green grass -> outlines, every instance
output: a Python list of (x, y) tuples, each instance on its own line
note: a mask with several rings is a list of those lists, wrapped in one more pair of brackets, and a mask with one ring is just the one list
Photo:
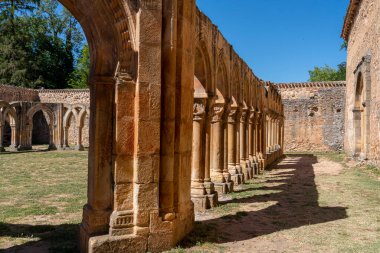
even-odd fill
[(50, 152), (41, 152), (11, 153), (0, 154), (0, 172), (3, 176), (0, 179), (0, 235), (0, 249), (22, 245), (26, 247), (33, 242), (43, 242), (49, 245), (49, 252), (77, 252), (78, 225), (81, 220), (82, 208), (86, 201), (87, 179), (87, 152), (63, 151), (65, 152), (52, 151)]
[[(304, 178), (294, 179), (294, 171), (289, 168), (282, 171), (274, 166), (272, 170), (242, 186), (236, 187), (236, 191), (228, 196), (227, 200), (214, 209), (207, 211), (205, 221), (196, 221), (194, 231), (181, 242), (178, 247), (168, 251), (173, 253), (190, 252), (239, 252), (240, 248), (236, 248), (230, 237), (237, 231), (247, 231), (253, 235), (244, 239), (244, 250), (249, 252), (251, 245), (263, 245), (262, 252), (274, 251), (271, 245), (280, 245), (283, 252), (362, 252), (367, 253), (380, 252), (380, 192), (379, 169), (369, 165), (355, 168), (346, 167), (337, 175), (315, 174), (305, 183)], [(0, 251), (20, 245), (27, 251), (29, 246), (47, 246), (50, 252), (77, 252), (78, 228), (82, 214), (82, 207), (86, 200), (87, 172), (87, 152), (66, 151), (64, 152), (41, 152), (10, 154), (0, 154)], [(316, 153), (316, 159), (327, 158), (333, 162), (344, 163), (344, 154)], [(344, 208), (347, 217), (334, 218), (335, 208)], [(231, 226), (235, 228), (234, 233), (228, 233)], [(303, 186), (305, 191), (296, 189)], [(249, 220), (253, 225), (247, 227)]]

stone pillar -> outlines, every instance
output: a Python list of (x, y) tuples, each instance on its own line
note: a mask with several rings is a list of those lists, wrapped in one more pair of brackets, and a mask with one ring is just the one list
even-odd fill
[(3, 145), (4, 140), (2, 139), (4, 138), (3, 135), (4, 134), (3, 127), (2, 123), (0, 123), (0, 152), (5, 152), (5, 149)]
[(211, 178), (215, 185), (215, 189), (218, 193), (220, 195), (228, 193), (232, 191), (232, 182), (227, 182), (224, 173), (224, 163), (223, 165), (224, 159), (223, 155), (224, 153), (223, 148), (224, 138), (224, 134), (222, 120), (223, 115), (224, 111), (224, 104), (214, 104), (212, 111), (212, 138), (211, 149), (212, 155), (211, 174)]
[(257, 174), (257, 169), (256, 150), (255, 144), (256, 140), (256, 133), (255, 114), (255, 110), (253, 109), (252, 108), (251, 113), (249, 119), (249, 134), (248, 132), (249, 138), (249, 160), (251, 165), (252, 173), (252, 178), (253, 176), (253, 175)]
[(260, 170), (259, 155), (259, 142), (260, 138), (259, 131), (259, 118), (257, 113), (256, 116), (254, 123), (254, 130), (255, 128), (254, 135), (254, 159), (256, 167), (256, 169), (255, 174), (259, 174)]
[(68, 136), (69, 128), (70, 127), (66, 126), (64, 128), (64, 143), (63, 147), (64, 149), (68, 149), (69, 147), (68, 140)]
[(112, 154), (113, 130), (113, 114), (114, 102), (114, 88), (115, 82), (112, 77), (98, 77), (91, 83), (90, 88), (91, 99), (90, 104), (90, 145), (88, 162), (88, 188), (87, 192), (88, 198), (87, 203), (83, 209), (83, 219), (80, 228), (81, 246), (82, 252), (87, 252), (87, 248), (91, 247), (90, 237), (107, 234), (109, 232), (110, 216), (112, 209), (113, 190), (112, 189), (112, 163), (113, 159)]
[[(18, 147), (17, 135), (17, 131), (16, 124), (14, 123), (10, 125), (11, 129), (11, 141), (10, 150), (13, 151), (17, 151)], [(1, 146), (0, 148), (1, 150)]]
[(247, 123), (247, 108), (243, 108), (242, 111), (240, 119), (240, 164), (241, 164), (244, 176), (244, 180), (249, 180), (250, 178), (249, 171), (249, 167), (248, 160), (246, 156), (247, 152)]
[(82, 144), (82, 132), (83, 126), (78, 126), (77, 129), (77, 144), (75, 148), (75, 150), (79, 151), (83, 151), (84, 149), (83, 145)]
[(241, 174), (239, 173), (236, 162), (236, 140), (237, 135), (236, 132), (236, 124), (237, 110), (238, 110), (237, 106), (232, 106), (228, 116), (228, 169), (234, 184), (241, 184), (243, 183), (243, 179)]
[(250, 113), (248, 125), (248, 152), (250, 165), (251, 171), (250, 170), (251, 176), (252, 179), (253, 177), (253, 175), (257, 173), (255, 173), (256, 169), (255, 154), (255, 121), (254, 123), (255, 116), (255, 112), (252, 108), (250, 111)]
[(207, 184), (208, 190), (210, 194), (207, 193), (205, 182), (205, 164), (204, 149), (205, 151), (204, 140), (205, 135), (204, 133), (205, 113), (205, 109), (206, 99), (195, 99), (193, 118), (193, 131), (192, 158), (191, 179), (192, 177), (191, 186), (191, 197), (194, 204), (195, 210), (202, 211), (210, 208), (216, 206), (217, 202), (217, 195), (214, 191), (209, 184)]
[(211, 101), (207, 101), (209, 102), (206, 109), (207, 109), (205, 120), (205, 136), (204, 134), (205, 141), (204, 143), (205, 147), (205, 160), (204, 167), (205, 165), (204, 181), (204, 185), (206, 192), (207, 196), (216, 196), (213, 198), (209, 198), (211, 207), (216, 206), (218, 201), (218, 194), (215, 190), (214, 184), (211, 180), (210, 170), (211, 168), (211, 134), (212, 136), (211, 127), (211, 119), (210, 108), (212, 108), (211, 103)]
[(242, 183), (244, 183), (244, 177), (242, 165), (240, 159), (241, 154), (240, 145), (240, 140), (241, 142), (240, 135), (240, 119), (242, 111), (239, 107), (236, 117), (236, 125), (237, 123), (236, 130), (236, 134), (235, 132), (236, 138), (236, 149), (235, 147), (236, 153), (236, 158), (235, 156), (236, 164), (236, 169), (239, 175), (241, 175), (242, 179)]

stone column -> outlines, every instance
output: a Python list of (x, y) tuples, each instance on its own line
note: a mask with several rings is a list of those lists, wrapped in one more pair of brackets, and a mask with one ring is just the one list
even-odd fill
[(83, 151), (84, 149), (83, 145), (82, 144), (82, 132), (83, 126), (78, 126), (77, 129), (77, 144), (75, 148), (78, 151)]
[(250, 114), (248, 126), (249, 130), (248, 131), (248, 145), (249, 149), (248, 151), (249, 155), (249, 159), (251, 171), (251, 177), (252, 179), (254, 174), (255, 174), (256, 169), (255, 158), (254, 160), (255, 154), (255, 147), (254, 149), (255, 143), (255, 121), (254, 123), (255, 115), (255, 111), (256, 110), (252, 109), (250, 110)]
[(232, 191), (232, 182), (226, 182), (226, 180), (223, 169), (224, 169), (224, 163), (223, 165), (224, 160), (223, 153), (224, 134), (222, 120), (223, 115), (224, 111), (224, 104), (215, 104), (212, 109), (212, 140), (211, 149), (212, 155), (211, 174), (211, 178), (214, 183), (216, 191), (220, 194), (224, 194), (228, 193)]
[(237, 138), (236, 131), (236, 126), (237, 106), (232, 106), (228, 116), (228, 168), (229, 172), (231, 175), (232, 181), (236, 184), (241, 184), (242, 182), (242, 178), (236, 166), (236, 136)]
[(109, 233), (110, 220), (110, 216), (113, 206), (112, 202), (113, 198), (113, 193), (112, 186), (113, 182), (112, 177), (112, 163), (113, 159), (112, 154), (113, 132), (113, 116), (114, 102), (114, 88), (115, 82), (112, 77), (97, 77), (90, 85), (91, 100), (90, 121), (90, 144), (88, 164), (88, 188), (87, 192), (88, 198), (87, 203), (83, 209), (83, 219), (80, 228), (81, 245), (82, 251), (87, 248), (87, 244), (90, 237)]
[(66, 126), (64, 128), (64, 143), (63, 147), (64, 149), (68, 149), (69, 148), (68, 139), (68, 134), (69, 128), (70, 127)]
[(254, 108), (253, 110), (252, 108), (251, 113), (249, 120), (249, 130), (250, 128), (249, 139), (250, 143), (249, 148), (249, 159), (251, 163), (252, 169), (252, 176), (258, 173), (258, 167), (256, 153), (256, 144), (257, 138), (256, 136), (257, 132), (256, 128), (257, 126), (255, 121), (256, 117), (255, 118), (256, 114)]
[(236, 138), (236, 149), (235, 147), (236, 153), (236, 158), (235, 156), (236, 162), (236, 169), (238, 173), (238, 175), (241, 175), (242, 181), (243, 184), (244, 182), (244, 177), (242, 165), (240, 159), (241, 154), (240, 145), (240, 140), (241, 142), (240, 135), (240, 119), (242, 111), (239, 107), (236, 117), (236, 125), (237, 123), (236, 130), (236, 134), (235, 132)]
[(10, 125), (11, 129), (11, 141), (10, 150), (13, 151), (17, 151), (18, 147), (17, 135), (17, 131), (16, 124), (15, 125), (14, 123)]
[(3, 139), (3, 135), (4, 131), (3, 130), (3, 126), (1, 122), (0, 124), (0, 152), (5, 152), (5, 149), (3, 145), (4, 140)]
[(211, 197), (209, 197), (210, 202), (210, 206), (213, 207), (217, 205), (218, 201), (218, 195), (216, 191), (215, 190), (214, 184), (211, 180), (210, 170), (211, 166), (211, 116), (210, 112), (211, 102), (209, 101), (207, 108), (205, 124), (205, 135), (203, 135), (205, 139), (204, 146), (205, 144), (205, 160), (204, 164), (205, 168), (204, 179), (204, 187), (206, 191), (206, 194)]
[(241, 164), (244, 176), (244, 180), (248, 180), (250, 179), (249, 172), (249, 166), (246, 155), (247, 153), (247, 134), (246, 130), (247, 126), (247, 108), (243, 108), (242, 111), (240, 119), (240, 164)]
[(193, 116), (193, 133), (192, 150), (191, 187), (191, 197), (194, 204), (195, 210), (201, 211), (215, 206), (217, 194), (207, 195), (206, 189), (204, 184), (205, 170), (204, 147), (204, 135), (205, 107), (206, 99), (196, 99), (195, 100)]

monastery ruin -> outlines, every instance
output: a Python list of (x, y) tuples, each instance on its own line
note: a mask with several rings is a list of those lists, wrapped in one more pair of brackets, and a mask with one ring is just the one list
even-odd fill
[(83, 218), (80, 228), (80, 248), (82, 252), (160, 252), (172, 248), (194, 228), (194, 212), (212, 208), (217, 205), (219, 198), (234, 191), (234, 187), (259, 174), (283, 156), (284, 152), (315, 151), (346, 151), (347, 155), (369, 160), (375, 163), (379, 162), (380, 110), (376, 87), (380, 80), (379, 66), (380, 50), (377, 41), (380, 35), (380, 0), (351, 0), (342, 35), (348, 42), (347, 82), (275, 84), (261, 80), (238, 55), (212, 22), (196, 7), (195, 0), (102, 0), (91, 2), (87, 0), (61, 0), (62, 4), (79, 20), (87, 37), (91, 51), (91, 74), (89, 90), (34, 90), (0, 85), (0, 153), (6, 145), (13, 151), (32, 149), (33, 143), (47, 143), (50, 149), (74, 149), (80, 151), (87, 147), (89, 151), (88, 172), (88, 200), (83, 209)]

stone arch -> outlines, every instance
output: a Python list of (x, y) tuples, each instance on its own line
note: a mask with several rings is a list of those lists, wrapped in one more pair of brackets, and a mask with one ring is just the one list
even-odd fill
[(102, 76), (113, 76), (117, 65), (120, 64), (120, 68), (122, 72), (126, 72), (133, 76), (136, 74), (136, 59), (135, 55), (137, 50), (137, 46), (135, 42), (135, 15), (139, 6), (132, 6), (131, 1), (114, 0), (108, 1), (103, 0), (97, 1), (89, 9), (88, 1), (82, 0), (77, 1), (69, 0), (59, 0), (59, 2), (67, 8), (79, 22), (82, 27), (88, 42), (90, 50), (91, 65), (90, 80), (95, 81), (96, 78)]
[(371, 130), (371, 123), (370, 119), (371, 107), (371, 55), (366, 55), (368, 56), (363, 57), (359, 64), (354, 72), (355, 78), (355, 83), (354, 90), (355, 94), (353, 94), (352, 109), (353, 125), (351, 125), (353, 132), (353, 142), (351, 142), (353, 155), (363, 160), (369, 158), (367, 157), (370, 147), (370, 141), (369, 134)]
[(195, 50), (195, 61), (194, 59), (195, 65), (194, 74), (196, 78), (202, 85), (206, 92), (208, 92), (212, 91), (212, 79), (211, 70), (210, 59), (210, 55), (203, 42), (199, 42)]
[(10, 128), (11, 128), (11, 142), (10, 149), (13, 150), (17, 150), (18, 143), (17, 132), (17, 131), (19, 127), (19, 122), (18, 120), (16, 111), (14, 107), (8, 103), (4, 101), (0, 101), (0, 152), (4, 151), (3, 142), (3, 127), (5, 127), (5, 123), (6, 119), (8, 119)]
[(55, 116), (53, 111), (48, 107), (44, 104), (39, 103), (35, 105), (28, 110), (26, 114), (26, 126), (28, 138), (28, 143), (27, 148), (31, 149), (32, 147), (32, 140), (33, 122), (33, 118), (36, 113), (40, 111), (43, 113), (48, 125), (49, 129), (49, 149), (55, 149), (54, 136), (55, 138), (54, 132)]
[(229, 81), (227, 68), (222, 56), (220, 56), (218, 62), (217, 72), (216, 79), (216, 94), (218, 98), (223, 98), (223, 100), (229, 97), (231, 93), (229, 87), (230, 86)]
[(364, 94), (363, 89), (364, 91), (364, 86), (363, 73), (359, 72), (356, 79), (355, 92), (355, 99), (353, 112), (354, 116), (353, 115), (354, 119), (353, 121), (354, 125), (354, 152), (356, 156), (362, 156), (364, 149), (364, 145), (365, 127), (363, 126), (365, 122), (364, 113)]

